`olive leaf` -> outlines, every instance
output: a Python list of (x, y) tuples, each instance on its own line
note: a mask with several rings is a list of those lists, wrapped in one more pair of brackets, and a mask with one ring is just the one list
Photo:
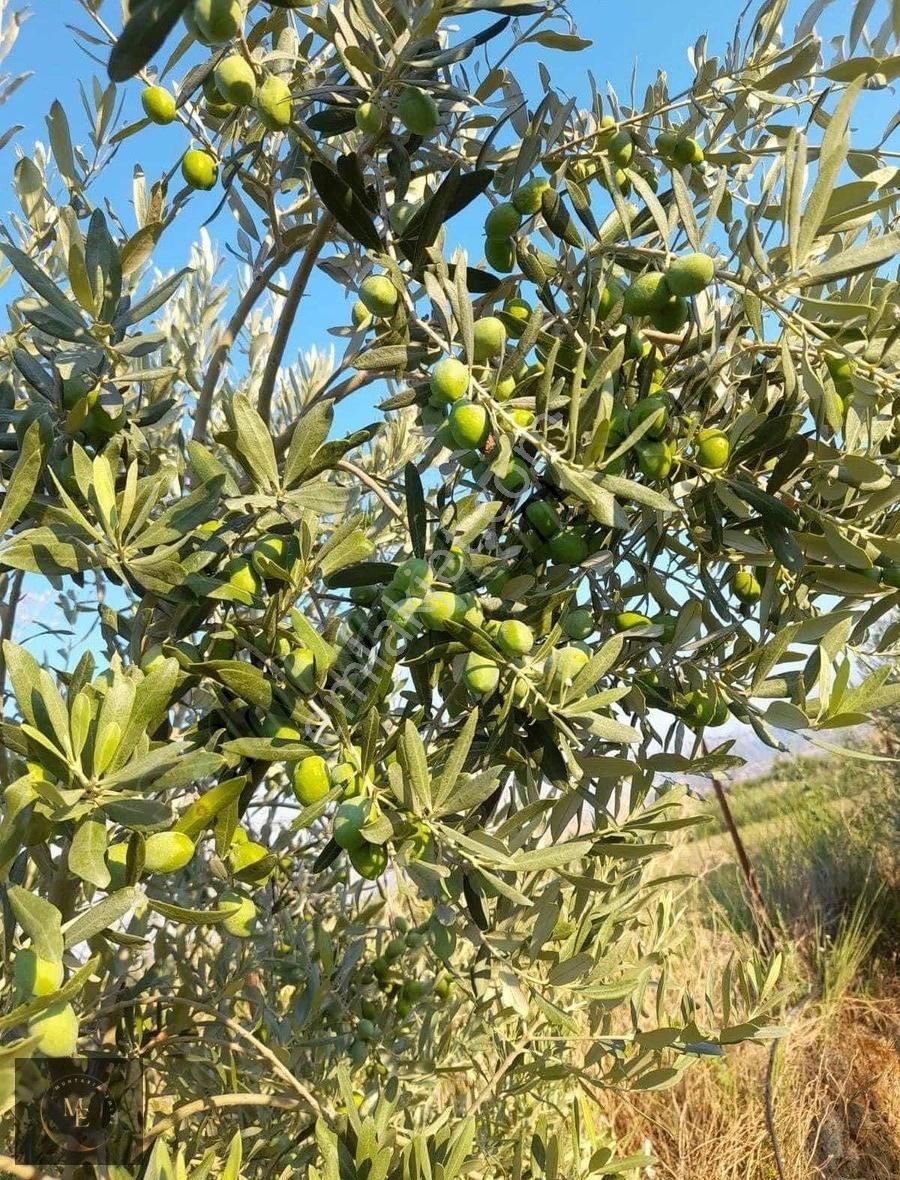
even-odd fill
[(319, 160), (313, 160), (310, 165), (310, 176), (317, 193), (328, 210), (357, 243), (369, 250), (382, 251), (384, 246), (371, 215), (353, 187), (335, 171)]
[(162, 47), (191, 0), (141, 0), (133, 10), (123, 30), (112, 49), (108, 65), (109, 78), (114, 82), (123, 82), (132, 77), (147, 65)]

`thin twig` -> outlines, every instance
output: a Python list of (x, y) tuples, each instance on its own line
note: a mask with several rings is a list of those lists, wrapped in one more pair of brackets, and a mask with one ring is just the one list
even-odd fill
[[(746, 883), (750, 897), (750, 905), (756, 924), (761, 946), (766, 951), (771, 951), (776, 941), (775, 929), (769, 917), (763, 895), (732, 812), (721, 780), (713, 775), (711, 779), (715, 794), (734, 848), (739, 867)], [(706, 746), (704, 742), (703, 749), (706, 754)]]
[[(24, 571), (17, 570), (9, 581), (9, 598), (0, 608), (0, 715), (3, 714), (6, 696), (6, 661), (2, 643), (12, 638), (17, 608), (21, 595)], [(8, 752), (4, 746), (0, 751), (2, 755), (2, 767), (4, 781), (9, 782)]]
[(336, 464), (337, 468), (351, 475), (367, 486), (382, 502), (395, 518), (400, 519), (404, 516), (403, 512), (391, 499), (382, 487), (364, 470), (348, 460), (342, 459)]
[(297, 313), (319, 255), (335, 223), (334, 216), (325, 213), (321, 218), (306, 248), (305, 254), (287, 294), (273, 342), (262, 377), (257, 404), (258, 412), (266, 423), (270, 420), (272, 399), (278, 374)]
[(330, 381), (321, 386), (305, 405), (299, 415), (280, 431), (274, 442), (276, 453), (279, 457), (283, 456), (289, 447), (294, 432), (299, 422), (313, 407), (321, 402), (330, 401), (336, 405), (345, 398), (378, 378), (380, 374), (373, 374), (360, 371), (355, 373), (333, 389), (329, 389)]
[[(236, 1020), (221, 1013), (211, 1004), (186, 996), (156, 994), (140, 998), (141, 1005), (155, 1003), (187, 1006), (212, 1017), (239, 1038), (252, 1045), (256, 1053), (270, 1065), (275, 1073), (293, 1089), (316, 1116), (331, 1124), (330, 1117), (318, 1101), (304, 1084), (300, 1082), (275, 1053), (265, 1045), (251, 1032)], [(135, 1005), (135, 1001), (121, 1001), (105, 1009), (103, 1013), (131, 1008)]]
[(205, 440), (214, 395), (221, 374), (231, 349), (252, 309), (277, 271), (301, 248), (298, 243), (289, 248), (276, 253), (251, 282), (235, 310), (213, 355), (206, 373), (194, 416), (193, 439), (201, 443)]
[(171, 1115), (155, 1123), (142, 1137), (142, 1143), (145, 1147), (162, 1134), (194, 1115), (211, 1109), (246, 1106), (266, 1106), (281, 1109), (295, 1109), (303, 1105), (299, 1099), (286, 1095), (258, 1093), (239, 1093), (235, 1094), (214, 1095), (195, 1100), (175, 1109)]

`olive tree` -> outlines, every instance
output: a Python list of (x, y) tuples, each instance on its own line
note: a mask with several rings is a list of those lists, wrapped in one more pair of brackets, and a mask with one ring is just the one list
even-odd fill
[[(855, 653), (895, 641), (880, 623), (900, 602), (897, 166), (884, 138), (852, 141), (853, 114), (900, 74), (896, 7), (859, 2), (848, 35), (824, 45), (815, 32), (821, 2), (785, 32), (786, 0), (767, 0), (717, 58), (695, 45), (691, 86), (673, 95), (663, 74), (627, 101), (589, 76), (587, 107), (557, 93), (553, 74), (587, 46), (558, 0), (132, 0), (123, 25), (118, 5), (85, 0), (81, 43), (110, 66), (84, 87), (90, 144), (78, 145), (59, 101), (48, 111), (49, 146), (14, 167), (19, 209), (2, 227), (9, 318), (2, 349), (3, 816), (0, 831), (5, 965), (0, 1061), (8, 1119), (12, 1060), (116, 1047), (146, 1062), (152, 1098), (144, 1143), (146, 1177), (568, 1178), (637, 1173), (644, 1158), (621, 1159), (596, 1104), (601, 1091), (665, 1088), (733, 1042), (772, 1037), (780, 958), (736, 957), (722, 977), (679, 978), (670, 951), (682, 936), (684, 883), (659, 868), (689, 781), (729, 770), (742, 726), (777, 750), (785, 730), (819, 741), (898, 700), (887, 661), (865, 675)], [(15, 620), (23, 585), (49, 590), (73, 632), (90, 622), (88, 643), (35, 641)], [(336, 353), (297, 353), (309, 298), (334, 290)], [(188, 217), (205, 227), (181, 269), (162, 274), (154, 261)], [(166, 174), (148, 177), (140, 148), (150, 123), (171, 147)], [(522, 93), (515, 61), (546, 49), (539, 96)], [(134, 166), (130, 194), (103, 187), (126, 157)], [(484, 245), (463, 227), (484, 216)]]

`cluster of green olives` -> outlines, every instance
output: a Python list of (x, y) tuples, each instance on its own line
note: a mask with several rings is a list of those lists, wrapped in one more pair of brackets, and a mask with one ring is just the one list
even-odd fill
[(680, 331), (687, 322), (690, 313), (689, 298), (698, 295), (711, 284), (715, 273), (714, 259), (705, 253), (691, 253), (675, 259), (664, 271), (650, 270), (638, 275), (623, 291), (623, 310), (626, 315), (641, 318), (649, 318), (654, 328), (660, 332), (673, 333)]
[[(647, 481), (660, 483), (668, 480), (680, 458), (687, 458), (693, 467), (706, 472), (717, 472), (726, 468), (732, 452), (728, 433), (717, 427), (705, 427), (695, 433), (687, 455), (681, 455), (678, 445), (679, 424), (671, 411), (671, 401), (665, 389), (654, 380), (645, 396), (637, 400), (630, 408), (620, 404), (615, 406), (610, 419), (603, 470), (612, 475), (629, 473), (633, 466)], [(628, 438), (642, 427), (644, 428), (635, 444), (623, 450)]]
[(681, 689), (670, 674), (659, 667), (653, 667), (640, 672), (636, 679), (650, 706), (672, 714), (696, 731), (720, 727), (729, 720), (728, 701), (712, 681), (702, 687)]
[[(212, 62), (202, 84), (205, 118), (215, 123), (243, 109), (253, 110), (266, 130), (278, 132), (290, 127), (293, 116), (293, 102), (290, 83), (280, 75), (266, 71), (239, 47)], [(188, 30), (198, 43), (218, 49), (233, 42), (240, 45), (244, 24), (244, 10), (240, 0), (191, 0), (184, 11), (184, 20)], [(181, 165), (183, 179), (190, 188), (210, 191), (218, 183), (219, 167), (216, 157), (207, 149), (191, 147), (183, 155)], [(170, 125), (177, 118), (178, 104), (174, 95), (160, 83), (145, 86), (141, 96), (142, 105), (146, 118), (158, 126)]]
[[(405, 918), (398, 916), (393, 920), (393, 931), (386, 931), (380, 952), (371, 962), (363, 965), (357, 978), (364, 989), (374, 986), (374, 992), (361, 995), (349, 1016), (352, 1032), (347, 1051), (352, 1067), (363, 1066), (374, 1045), (383, 1040), (388, 1030), (409, 1020), (414, 1014), (416, 1007), (430, 996), (435, 1004), (445, 1004), (452, 994), (453, 984), (451, 977), (444, 970), (433, 976), (426, 974), (427, 967), (424, 958), (426, 952), (439, 954), (434, 944), (434, 924), (428, 923), (412, 928)], [(340, 1030), (348, 1023), (334, 1011), (332, 1023)]]
[[(434, 134), (440, 122), (440, 112), (434, 99), (428, 92), (417, 86), (405, 85), (401, 90), (394, 105), (397, 118), (409, 134), (427, 138)], [(355, 119), (358, 129), (365, 134), (377, 137), (389, 126), (390, 114), (377, 99), (366, 99), (356, 108)]]

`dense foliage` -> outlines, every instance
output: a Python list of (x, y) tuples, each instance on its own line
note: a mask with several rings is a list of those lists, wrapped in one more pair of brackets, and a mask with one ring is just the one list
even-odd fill
[[(2, 727), (5, 978), (1, 1077), (17, 1054), (118, 1046), (145, 1056), (156, 1096), (146, 1176), (569, 1178), (622, 1174), (643, 1161), (618, 1161), (592, 1099), (602, 1089), (667, 1088), (692, 1064), (743, 1038), (767, 1038), (780, 961), (735, 961), (722, 979), (671, 980), (666, 955), (679, 933), (681, 881), (655, 875), (654, 860), (679, 825), (684, 780), (735, 766), (728, 732), (745, 725), (776, 749), (779, 731), (840, 729), (897, 700), (887, 662), (861, 677), (855, 653), (889, 652), (899, 635), (883, 623), (900, 600), (900, 471), (896, 152), (850, 141), (853, 112), (898, 75), (897, 14), (861, 0), (832, 60), (813, 30), (820, 3), (786, 36), (783, 0), (767, 2), (718, 58), (697, 42), (690, 90), (670, 95), (664, 74), (629, 102), (591, 83), (588, 108), (558, 94), (544, 66), (540, 102), (527, 101), (516, 78), (516, 53), (587, 48), (556, 0), (142, 1), (123, 28), (86, 0), (83, 44), (109, 56), (110, 81), (86, 86), (90, 147), (77, 146), (60, 102), (48, 113), (49, 149), (15, 165), (19, 211), (3, 225), (9, 323), (0, 354), (4, 714)], [(311, 285), (325, 278), (354, 295), (339, 362), (291, 357)], [(16, 600), (31, 583), (53, 590), (72, 628), (96, 622), (87, 645), (14, 643)], [(227, 284), (205, 231), (182, 270), (160, 275), (153, 258), (196, 207), (234, 222)], [(172, 167), (150, 183), (137, 165), (128, 213), (102, 186), (117, 156), (140, 160), (142, 131), (168, 126)], [(482, 210), (485, 258), (448, 247), (451, 230)], [(333, 422), (340, 403), (371, 408), (372, 424), (341, 437)], [(124, 123), (119, 86), (142, 101), (145, 119)]]

